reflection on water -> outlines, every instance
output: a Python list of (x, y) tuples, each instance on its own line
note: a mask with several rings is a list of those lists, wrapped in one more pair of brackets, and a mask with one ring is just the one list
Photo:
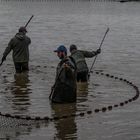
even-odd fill
[[(52, 115), (53, 117), (57, 117), (65, 115), (67, 116), (72, 114), (76, 114), (79, 111), (83, 111), (83, 108), (85, 112), (84, 106), (80, 105), (81, 102), (82, 104), (87, 101), (88, 91), (88, 84), (87, 82), (83, 83), (79, 82), (78, 84), (77, 82), (77, 103), (60, 104), (56, 104), (52, 103), (51, 105), (52, 111)], [(57, 131), (54, 137), (54, 138), (63, 140), (64, 139), (77, 139), (77, 128), (75, 120), (75, 117), (69, 117), (71, 118), (63, 119), (62, 119), (58, 121), (54, 122), (55, 126), (55, 127)], [(77, 107), (78, 105), (78, 109), (77, 111)]]
[(85, 96), (88, 92), (88, 82), (77, 82), (77, 89), (78, 95), (83, 94), (85, 94)]
[[(27, 116), (27, 114), (30, 116), (28, 113), (30, 112), (29, 109), (29, 108), (31, 104), (30, 94), (32, 93), (30, 87), (29, 73), (27, 72), (23, 73), (17, 74), (14, 75), (14, 79), (11, 83), (10, 81), (9, 90), (11, 91), (12, 97), (8, 99), (8, 102), (12, 102), (11, 103), (10, 107), (12, 108), (13, 112), (9, 114), (11, 114), (23, 116)], [(14, 140), (21, 136), (22, 135), (30, 135), (31, 132), (40, 129), (40, 127), (47, 127), (48, 122), (41, 122), (29, 120), (23, 119), (17, 119), (10, 117), (0, 116), (0, 139), (10, 140)], [(7, 98), (9, 97), (7, 96), (6, 96)]]
[[(58, 139), (62, 140), (67, 139), (76, 139), (77, 137), (77, 128), (76, 124), (75, 119), (74, 117), (69, 117), (71, 118), (63, 119), (62, 119), (58, 121), (54, 122), (56, 130), (57, 131), (54, 137), (54, 139)], [(52, 116), (61, 116), (71, 114), (75, 114), (76, 112), (76, 103), (72, 103), (70, 104), (51, 104), (52, 110)]]
[(82, 82), (78, 82), (77, 85), (77, 94), (78, 102), (83, 102), (87, 101), (88, 93), (88, 83), (87, 82), (83, 82), (82, 84)]
[[(0, 75), (0, 104), (1, 102), (0, 111), (13, 114), (25, 115), (29, 114), (32, 116), (56, 116), (74, 113), (78, 113), (81, 111), (85, 111), (109, 105), (131, 97), (134, 92), (123, 84), (115, 82), (109, 79), (99, 77), (92, 75), (89, 84), (85, 83), (78, 83), (77, 96), (78, 94), (77, 103), (75, 104), (70, 104), (58, 105), (50, 104), (48, 98), (54, 81), (55, 73), (55, 67), (57, 66), (58, 60), (53, 51), (58, 45), (63, 44), (68, 47), (71, 43), (77, 44), (81, 50), (96, 50), (99, 46), (107, 26), (109, 26), (110, 30), (106, 39), (102, 47), (102, 51), (97, 60), (94, 69), (97, 69), (127, 78), (135, 82), (140, 85), (139, 73), (140, 67), (139, 61), (140, 43), (140, 24), (139, 11), (140, 7), (139, 3), (133, 2), (129, 3), (107, 2), (102, 2), (79, 0), (64, 1), (64, 0), (51, 3), (51, 0), (34, 0), (23, 0), (1, 0), (0, 7), (0, 32), (1, 38), (0, 57), (1, 57), (9, 39), (15, 34), (20, 25), (24, 25), (31, 15), (34, 14), (34, 18), (28, 27), (28, 35), (32, 38), (32, 43), (30, 47), (30, 63), (31, 69), (28, 75), (19, 75), (14, 77), (13, 73), (14, 69), (10, 53), (2, 67), (0, 67), (1, 72)], [(21, 140), (40, 140), (65, 139), (78, 139), (83, 140), (87, 139), (106, 140), (117, 140), (119, 139), (128, 140), (140, 139), (139, 129), (140, 125), (139, 120), (139, 102), (135, 102), (127, 106), (105, 113), (94, 114), (92, 117), (74, 118), (63, 119), (49, 123), (50, 125), (44, 127), (40, 126), (38, 130), (31, 131), (34, 127), (27, 128), (25, 132), (19, 129), (18, 131), (14, 130), (13, 135), (9, 135), (13, 132), (2, 129), (5, 133), (1, 138), (13, 140), (17, 139), (16, 137)], [(89, 59), (87, 61), (88, 66), (91, 66), (93, 60)]]
[(15, 74), (14, 79), (14, 81), (11, 86), (11, 93), (13, 94), (13, 98), (12, 100), (13, 104), (12, 107), (14, 111), (15, 109), (16, 113), (20, 114), (20, 112), (24, 113), (24, 112), (28, 111), (28, 108), (30, 104), (30, 100), (29, 93), (30, 95), (29, 82), (30, 82), (29, 78), (28, 73), (23, 73), (19, 74)]

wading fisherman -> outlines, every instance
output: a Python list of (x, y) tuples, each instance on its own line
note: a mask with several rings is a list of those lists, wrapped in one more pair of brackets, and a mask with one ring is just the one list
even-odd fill
[(20, 27), (17, 34), (9, 41), (8, 45), (3, 54), (2, 61), (2, 62), (6, 60), (7, 55), (11, 52), (12, 49), (13, 53), (13, 59), (16, 72), (16, 73), (20, 73), (26, 71), (30, 70), (29, 69), (28, 62), (29, 64), (29, 44), (31, 44), (31, 39), (27, 36), (26, 35), (27, 31), (25, 27)]
[(61, 45), (53, 52), (57, 52), (57, 55), (61, 61), (59, 63), (57, 67), (55, 83), (53, 87), (52, 88), (51, 95), (50, 93), (50, 98), (52, 102), (60, 103), (75, 102), (76, 100), (76, 92), (77, 88), (76, 83), (76, 65), (74, 60), (73, 59), (73, 58), (67, 56), (67, 50), (65, 46)]
[(87, 82), (88, 80), (88, 74), (89, 72), (87, 64), (85, 58), (91, 58), (99, 54), (100, 52), (101, 54), (101, 49), (97, 49), (96, 51), (90, 51), (92, 52), (88, 51), (78, 50), (76, 45), (72, 44), (69, 49), (71, 54), (71, 57), (75, 60), (77, 67), (77, 82)]

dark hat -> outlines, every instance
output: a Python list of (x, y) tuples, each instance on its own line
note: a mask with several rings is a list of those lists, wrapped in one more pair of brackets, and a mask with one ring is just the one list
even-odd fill
[(67, 50), (65, 46), (64, 45), (60, 45), (57, 49), (58, 50), (54, 50), (54, 52), (63, 52), (67, 53)]
[(71, 45), (70, 46), (70, 50), (69, 48), (70, 52), (73, 50), (77, 50), (77, 46), (73, 44)]
[(19, 32), (27, 32), (26, 28), (24, 27), (20, 27), (19, 30)]

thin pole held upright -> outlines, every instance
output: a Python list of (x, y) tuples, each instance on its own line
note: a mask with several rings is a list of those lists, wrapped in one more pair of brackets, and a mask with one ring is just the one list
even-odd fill
[[(108, 27), (101, 42), (99, 48), (100, 50), (102, 46), (102, 45), (107, 34), (109, 30), (109, 27)], [(89, 75), (90, 74), (93, 67), (97, 58), (97, 55), (96, 55), (91, 67), (89, 71)]]
[(32, 15), (24, 27), (26, 28), (33, 17), (35, 15)]

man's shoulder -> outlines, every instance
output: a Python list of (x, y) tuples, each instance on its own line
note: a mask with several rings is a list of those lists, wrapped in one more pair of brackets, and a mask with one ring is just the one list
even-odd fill
[(25, 35), (25, 38), (29, 40), (31, 40), (31, 38), (27, 35)]
[(17, 36), (13, 36), (10, 40), (10, 42), (12, 42), (16, 40), (17, 40), (16, 37)]
[(71, 56), (77, 54), (82, 53), (82, 50), (74, 50), (71, 54)]
[(78, 68), (77, 67), (75, 59), (71, 56), (69, 56), (69, 60), (71, 64), (72, 63), (74, 69)]
[(24, 36), (30, 39), (31, 38), (27, 35)]

